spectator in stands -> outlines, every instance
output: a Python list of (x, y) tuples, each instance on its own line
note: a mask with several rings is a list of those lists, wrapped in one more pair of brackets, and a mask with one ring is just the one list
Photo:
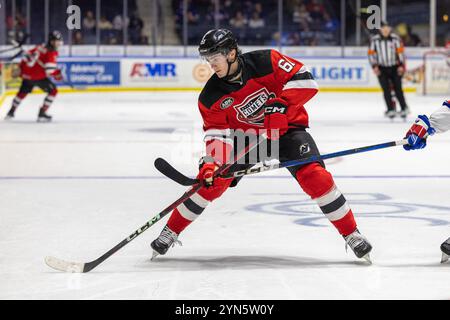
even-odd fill
[(339, 28), (339, 21), (335, 18), (331, 17), (327, 12), (324, 12), (324, 31), (335, 33)]
[(99, 22), (98, 26), (100, 30), (109, 30), (113, 29), (113, 26), (111, 22), (104, 16), (102, 16)]
[(242, 12), (238, 10), (235, 15), (230, 21), (230, 25), (235, 29), (245, 29), (248, 23), (247, 19), (245, 17)]
[(307, 30), (311, 29), (309, 27), (310, 23), (312, 23), (312, 19), (304, 4), (295, 7), (293, 14), (293, 22), (299, 24), (301, 30)]
[(129, 40), (131, 44), (140, 44), (141, 42), (141, 38), (143, 26), (144, 25), (142, 19), (136, 14), (138, 13), (133, 13), (130, 17), (130, 21), (128, 27)]
[(412, 31), (412, 27), (409, 25), (404, 23), (400, 23), (396, 28), (396, 30), (399, 35), (402, 39), (403, 42), (405, 46), (421, 46), (423, 45), (421, 40), (418, 35), (413, 33)]
[(248, 24), (248, 20), (247, 19), (244, 15), (242, 11), (238, 10), (236, 12), (234, 17), (230, 19), (229, 24), (234, 33), (239, 39), (241, 43), (246, 43), (247, 39), (247, 35), (246, 33)]
[(6, 21), (6, 26), (7, 30), (11, 30), (15, 27), (17, 32), (17, 30), (25, 30), (26, 28), (26, 20), (23, 15), (19, 12), (18, 13), (17, 12), (14, 20), (12, 16), (7, 16)]
[(263, 10), (262, 5), (259, 1), (258, 3), (255, 3), (254, 6), (254, 12), (257, 12), (258, 13), (260, 17), (261, 17), (265, 16), (263, 14)]
[(282, 35), (281, 36), (279, 31), (277, 31), (272, 34), (272, 39), (266, 44), (272, 47), (278, 46), (280, 44), (279, 42), (281, 41), (281, 45), (287, 45), (289, 37), (289, 34), (285, 32), (284, 31)]
[(256, 11), (254, 11), (251, 18), (248, 23), (248, 24), (251, 29), (255, 29), (262, 28), (265, 26), (265, 21), (261, 18), (260, 14)]
[(16, 15), (16, 30), (23, 30), (23, 32), (26, 28), (26, 19), (19, 11)]
[(234, 2), (231, 0), (225, 0), (223, 4), (221, 6), (225, 12), (231, 12), (235, 11), (236, 7), (235, 9)]
[(107, 43), (110, 45), (115, 45), (119, 44), (119, 42), (118, 37), (114, 35), (110, 35), (107, 40)]
[(308, 10), (312, 19), (312, 23), (311, 26), (313, 30), (320, 30), (323, 24), (324, 20), (324, 14), (326, 10), (319, 0), (311, 0), (311, 3), (307, 6), (307, 10)]
[(83, 36), (81, 32), (81, 31), (78, 30), (74, 32), (72, 42), (75, 45), (80, 45), (84, 44)]
[(99, 21), (98, 24), (98, 28), (100, 29), (100, 33), (101, 43), (104, 44), (111, 44), (111, 38), (114, 37), (113, 32), (113, 26), (111, 22), (105, 17), (107, 16), (102, 16)]
[(250, 29), (250, 31), (248, 39), (250, 40), (250, 44), (256, 44), (254, 45), (262, 44), (261, 42), (264, 37), (263, 27), (264, 28), (265, 27), (265, 23), (264, 19), (261, 18), (259, 13), (256, 11), (254, 11), (251, 18), (248, 23), (248, 25)]
[(300, 36), (298, 32), (293, 32), (289, 34), (286, 45), (291, 46), (297, 46), (301, 44), (301, 41)]
[(311, 0), (311, 1), (307, 6), (307, 10), (310, 12), (313, 19), (320, 18), (322, 17), (325, 11), (326, 11), (324, 6), (323, 5), (320, 0)]
[(194, 25), (198, 24), (200, 17), (200, 16), (195, 5), (189, 0), (188, 2), (187, 13), (187, 20), (188, 24), (194, 24)]
[(244, 1), (241, 5), (242, 10), (245, 16), (250, 16), (254, 10), (253, 9), (253, 5), (252, 1)]
[(272, 34), (272, 38), (268, 44), (268, 45), (272, 47), (279, 46), (281, 40), (281, 45), (282, 45), (286, 44), (282, 41), (281, 36), (279, 31), (277, 31)]
[(95, 33), (96, 23), (96, 21), (93, 12), (89, 10), (89, 11), (86, 12), (86, 16), (83, 19), (83, 29), (89, 33)]
[(113, 22), (113, 29), (118, 31), (123, 29), (124, 25), (127, 25), (124, 22), (123, 18), (121, 14), (118, 14), (114, 17)]

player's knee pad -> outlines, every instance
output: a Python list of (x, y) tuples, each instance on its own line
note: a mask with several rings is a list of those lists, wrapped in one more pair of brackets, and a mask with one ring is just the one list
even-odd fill
[(313, 163), (302, 167), (296, 172), (296, 178), (298, 182), (304, 191), (313, 199), (317, 198), (323, 195), (333, 188), (334, 182), (331, 174), (324, 168), (318, 163)]
[(206, 188), (207, 187), (202, 187), (198, 192), (198, 194), (208, 201), (212, 201), (216, 199), (222, 195), (227, 189), (230, 185), (233, 179), (231, 179), (215, 178), (213, 186)]

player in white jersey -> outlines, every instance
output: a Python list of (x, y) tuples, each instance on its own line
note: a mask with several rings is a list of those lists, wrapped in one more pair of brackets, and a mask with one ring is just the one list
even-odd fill
[[(405, 150), (413, 150), (425, 148), (427, 137), (436, 133), (441, 133), (450, 130), (450, 100), (448, 100), (443, 103), (441, 107), (431, 114), (429, 118), (425, 115), (419, 115), (415, 122), (407, 132), (406, 137), (408, 140), (408, 144), (404, 146)], [(448, 261), (450, 257), (450, 238), (441, 244), (442, 258), (441, 263)]]

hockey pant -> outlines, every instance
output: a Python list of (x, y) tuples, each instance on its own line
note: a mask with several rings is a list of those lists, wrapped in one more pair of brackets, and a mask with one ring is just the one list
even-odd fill
[(53, 102), (58, 92), (56, 86), (50, 79), (47, 78), (42, 80), (31, 80), (23, 79), (22, 83), (18, 93), (14, 99), (12, 105), (13, 108), (15, 109), (19, 106), (21, 102), (28, 94), (32, 92), (33, 88), (36, 86), (42, 89), (47, 95), (41, 108), (43, 111), (47, 111)]

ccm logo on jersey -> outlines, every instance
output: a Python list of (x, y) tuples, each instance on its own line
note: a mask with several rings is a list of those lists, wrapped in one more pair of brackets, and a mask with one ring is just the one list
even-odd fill
[(265, 112), (266, 114), (277, 113), (285, 114), (287, 110), (288, 109), (284, 106), (280, 104), (279, 105), (275, 104), (276, 105), (266, 106), (265, 108)]
[(229, 97), (225, 99), (221, 102), (220, 107), (221, 109), (225, 109), (232, 105), (232, 104), (234, 101), (234, 99), (230, 97)]

